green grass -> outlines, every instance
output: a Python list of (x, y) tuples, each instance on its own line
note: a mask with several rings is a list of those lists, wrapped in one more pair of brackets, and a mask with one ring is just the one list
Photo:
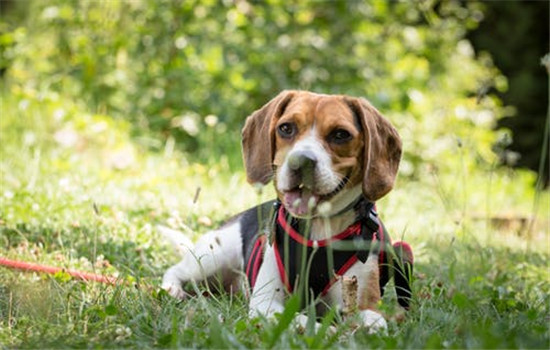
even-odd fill
[[(130, 284), (113, 287), (95, 283), (82, 283), (61, 274), (55, 276), (29, 273), (0, 268), (0, 344), (8, 348), (159, 347), (240, 348), (549, 348), (550, 335), (549, 216), (549, 193), (539, 193), (541, 206), (533, 213), (532, 174), (494, 169), (481, 170), (458, 160), (454, 173), (444, 174), (427, 171), (421, 180), (400, 179), (395, 190), (379, 204), (379, 210), (394, 239), (405, 238), (415, 250), (415, 300), (403, 322), (390, 321), (388, 335), (369, 335), (359, 330), (352, 332), (352, 320), (340, 320), (337, 334), (298, 332), (288, 323), (294, 310), (292, 304), (276, 321), (248, 320), (245, 296), (218, 295), (177, 302), (158, 288), (165, 269), (179, 259), (154, 229), (156, 224), (166, 224), (196, 236), (219, 224), (225, 218), (274, 195), (269, 187), (259, 194), (246, 183), (243, 171), (230, 166), (240, 154), (228, 154), (207, 166), (194, 163), (169, 147), (155, 154), (128, 137), (129, 126), (103, 116), (84, 113), (82, 108), (54, 96), (24, 99), (3, 95), (0, 123), (0, 256), (68, 268), (115, 275)], [(502, 214), (525, 217), (537, 213), (537, 220), (531, 233), (506, 225), (494, 226), (483, 218)], [(391, 291), (385, 295), (382, 309), (392, 314), (395, 303)], [(198, 187), (201, 193), (194, 203)]]

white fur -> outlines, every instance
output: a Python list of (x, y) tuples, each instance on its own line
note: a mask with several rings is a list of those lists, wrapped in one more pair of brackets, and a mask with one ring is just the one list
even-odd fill
[(169, 242), (176, 252), (182, 256), (182, 257), (189, 253), (193, 251), (195, 245), (193, 243), (190, 238), (181, 232), (162, 225), (157, 225), (156, 228), (159, 233)]
[(364, 310), (360, 312), (361, 319), (363, 320), (363, 325), (369, 334), (373, 334), (382, 332), (384, 334), (387, 330), (387, 323), (383, 316), (379, 313), (375, 311), (371, 310)]
[[(235, 223), (208, 233), (201, 237), (194, 247), (193, 251), (186, 254), (180, 262), (167, 270), (163, 277), (162, 288), (166, 290), (173, 296), (177, 298), (183, 298), (185, 294), (182, 288), (182, 282), (201, 282), (215, 276), (220, 271), (222, 279), (227, 279), (233, 277), (238, 276), (243, 264), (241, 230), (240, 224), (237, 220)], [(232, 287), (238, 288), (240, 282), (236, 280)]]
[(256, 282), (249, 303), (249, 317), (255, 317), (261, 315), (270, 318), (276, 313), (282, 312), (284, 308), (284, 300), (285, 288), (283, 283), (280, 278), (273, 246), (268, 246), (264, 255), (264, 260), (259, 270)]

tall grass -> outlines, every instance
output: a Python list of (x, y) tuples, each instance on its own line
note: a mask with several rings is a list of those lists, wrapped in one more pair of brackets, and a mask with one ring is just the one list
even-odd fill
[[(464, 158), (453, 173), (440, 173), (430, 168), (420, 180), (400, 178), (394, 191), (377, 205), (392, 238), (408, 240), (415, 251), (414, 301), (404, 320), (390, 320), (388, 334), (370, 335), (352, 326), (353, 320), (343, 320), (333, 313), (323, 320), (327, 325), (338, 319), (336, 335), (329, 332), (315, 333), (311, 327), (300, 333), (290, 324), (297, 307), (292, 301), (276, 321), (248, 319), (246, 297), (239, 295), (198, 296), (185, 302), (176, 301), (158, 288), (164, 270), (179, 258), (154, 230), (156, 223), (168, 224), (195, 237), (219, 224), (224, 218), (274, 196), (269, 186), (260, 193), (246, 184), (242, 170), (232, 168), (224, 160), (207, 166), (193, 163), (175, 150), (153, 155), (130, 140), (127, 126), (102, 116), (84, 113), (81, 108), (55, 96), (24, 100), (4, 95), (0, 125), (0, 256), (119, 276), (122, 284), (115, 286), (79, 282), (62, 273), (54, 276), (0, 269), (0, 344), (10, 348), (103, 347), (322, 348), (548, 348), (550, 338), (549, 277), (549, 194), (543, 191), (532, 232), (527, 234), (523, 219), (532, 217), (533, 174), (493, 168), (482, 170)], [(388, 315), (395, 312), (395, 296), (389, 287), (381, 307)], [(201, 193), (195, 202), (198, 187)]]

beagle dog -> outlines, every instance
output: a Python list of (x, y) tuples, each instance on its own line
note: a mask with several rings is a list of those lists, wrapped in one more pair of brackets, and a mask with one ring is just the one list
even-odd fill
[[(357, 278), (357, 296), (355, 302), (364, 327), (371, 331), (387, 328), (386, 321), (376, 309), (387, 281), (394, 276), (399, 304), (407, 308), (411, 296), (410, 281), (413, 259), (410, 247), (404, 243), (391, 244), (387, 232), (378, 218), (374, 203), (393, 188), (402, 152), (400, 137), (392, 125), (366, 99), (337, 95), (329, 95), (300, 91), (284, 91), (247, 118), (242, 134), (243, 155), (248, 183), (265, 185), (273, 179), (278, 199), (250, 209), (232, 218), (219, 228), (202, 236), (181, 262), (168, 269), (163, 278), (162, 287), (175, 298), (185, 298), (184, 284), (217, 281), (228, 291), (245, 290), (249, 296), (249, 315), (270, 317), (284, 310), (286, 296), (298, 292), (304, 306), (312, 302), (322, 311), (328, 307), (344, 308), (342, 277)], [(301, 314), (298, 321), (303, 324), (307, 319)]]

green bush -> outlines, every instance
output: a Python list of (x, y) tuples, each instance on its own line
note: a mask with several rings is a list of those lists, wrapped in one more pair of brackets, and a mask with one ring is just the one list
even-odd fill
[(489, 57), (475, 58), (471, 44), (464, 38), (467, 30), (475, 27), (482, 17), (478, 4), (451, 2), (371, 2), (339, 1), (330, 2), (236, 1), (149, 1), (135, 2), (53, 0), (28, 2), (27, 22), (11, 28), (4, 56), (9, 58), (8, 80), (13, 91), (33, 92), (38, 95), (52, 90), (84, 103), (95, 113), (129, 121), (137, 141), (154, 149), (162, 149), (169, 139), (200, 161), (216, 160), (222, 152), (234, 154), (231, 164), (239, 166), (238, 137), (244, 118), (283, 89), (294, 88), (367, 97), (396, 124), (404, 139), (405, 151), (402, 174), (419, 177), (427, 169), (447, 167), (450, 154), (456, 154), (459, 145), (465, 148), (468, 159), (477, 164), (491, 164), (495, 159), (491, 148), (501, 136), (491, 131), (497, 119), (506, 114), (499, 100), (482, 94), (490, 85), (505, 90), (507, 82), (494, 67)]

